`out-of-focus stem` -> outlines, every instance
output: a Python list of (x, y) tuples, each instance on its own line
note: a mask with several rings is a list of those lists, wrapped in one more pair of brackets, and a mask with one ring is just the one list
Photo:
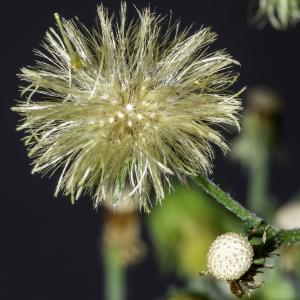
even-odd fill
[(105, 278), (105, 300), (124, 300), (126, 297), (126, 287), (125, 280), (126, 282), (125, 272), (125, 268), (122, 262), (121, 256), (118, 249), (109, 249), (107, 246), (103, 251)]
[(254, 162), (249, 169), (249, 178), (247, 203), (250, 210), (255, 212), (270, 221), (273, 215), (273, 211), (272, 206), (270, 202), (268, 190), (269, 182), (269, 165), (268, 160), (265, 155), (260, 157), (258, 157), (258, 161)]

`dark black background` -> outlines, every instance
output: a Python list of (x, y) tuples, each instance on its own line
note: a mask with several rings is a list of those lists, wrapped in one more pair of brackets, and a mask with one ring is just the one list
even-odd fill
[[(32, 50), (38, 46), (47, 28), (54, 25), (53, 13), (57, 11), (67, 19), (75, 15), (90, 27), (94, 23), (98, 1), (69, 1), (65, 0), (39, 1), (27, 0), (25, 1), (7, 1), (1, 4), (0, 69), (0, 114), (1, 186), (0, 201), (1, 227), (0, 242), (1, 257), (0, 272), (1, 280), (0, 299), (27, 300), (52, 300), (103, 299), (102, 293), (103, 287), (101, 265), (99, 266), (97, 242), (101, 225), (101, 211), (95, 212), (89, 199), (83, 199), (72, 206), (65, 197), (54, 198), (55, 179), (41, 179), (39, 175), (31, 175), (30, 162), (27, 157), (24, 145), (21, 141), (22, 133), (17, 133), (15, 129), (19, 117), (9, 109), (19, 97), (17, 73), (20, 67), (33, 64), (34, 58)], [(269, 27), (259, 31), (249, 25), (249, 1), (239, 0), (205, 0), (185, 1), (150, 1), (151, 5), (156, 8), (157, 13), (164, 15), (172, 10), (174, 18), (180, 18), (184, 27), (194, 23), (195, 30), (203, 25), (212, 27), (219, 35), (215, 48), (226, 48), (235, 58), (241, 62), (239, 86), (266, 85), (276, 89), (282, 96), (285, 102), (285, 108), (282, 121), (281, 140), (285, 147), (288, 159), (285, 163), (272, 166), (271, 189), (280, 201), (286, 201), (298, 191), (300, 159), (299, 132), (299, 77), (300, 61), (299, 26), (287, 32), (278, 32)], [(129, 288), (128, 299), (152, 300), (164, 293), (167, 279), (159, 278), (155, 260), (150, 256), (143, 264), (130, 270), (128, 278)], [(239, 199), (244, 199), (245, 180), (238, 166), (233, 166), (222, 157), (217, 157), (214, 179)], [(106, 0), (103, 4), (117, 13), (120, 1)], [(135, 1), (136, 6), (140, 8), (147, 5), (149, 1)]]

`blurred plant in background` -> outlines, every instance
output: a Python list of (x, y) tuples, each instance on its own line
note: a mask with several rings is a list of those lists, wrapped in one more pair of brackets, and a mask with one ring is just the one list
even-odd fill
[(163, 300), (208, 300), (210, 299), (205, 296), (199, 295), (191, 293), (187, 293), (176, 291), (172, 291), (169, 296)]
[(247, 95), (247, 106), (244, 115), (241, 134), (233, 141), (232, 150), (232, 157), (240, 163), (248, 172), (247, 205), (251, 210), (270, 220), (272, 218), (275, 207), (272, 202), (273, 198), (270, 194), (269, 187), (269, 176), (271, 159), (275, 157), (274, 153), (278, 152), (278, 143), (277, 139), (278, 121), (283, 105), (278, 95), (273, 91), (266, 88), (261, 87), (249, 89)]
[(275, 28), (279, 30), (286, 29), (297, 24), (300, 20), (300, 0), (259, 0), (258, 9), (256, 14), (252, 20), (260, 26), (264, 26), (268, 22)]
[(237, 221), (227, 212), (222, 210), (218, 204), (213, 201), (197, 187), (187, 189), (177, 185), (175, 187), (176, 192), (171, 193), (165, 200), (163, 209), (159, 208), (155, 208), (151, 214), (147, 218), (149, 230), (163, 271), (168, 272), (172, 271), (182, 278), (191, 278), (198, 274), (200, 270), (206, 268), (206, 254), (210, 245), (216, 236), (227, 231), (231, 231), (239, 227)]

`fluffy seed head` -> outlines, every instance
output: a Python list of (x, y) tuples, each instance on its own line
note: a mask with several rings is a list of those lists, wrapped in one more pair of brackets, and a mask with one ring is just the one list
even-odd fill
[(235, 233), (227, 233), (218, 237), (212, 244), (209, 250), (207, 257), (208, 272), (214, 276), (218, 279), (223, 280), (234, 280), (238, 279), (247, 272), (251, 265), (253, 260), (253, 249), (247, 238), (239, 234)]
[[(98, 25), (91, 32), (77, 20), (61, 20), (57, 14), (57, 29), (50, 28), (46, 35), (41, 50), (35, 51), (39, 58), (35, 66), (22, 69), (21, 79), (28, 84), (22, 88), (22, 100), (12, 109), (23, 115), (23, 121), (18, 130), (25, 130), (25, 143), (28, 148), (29, 156), (33, 158), (33, 172), (50, 173), (61, 170), (55, 194), (60, 191), (75, 201), (83, 192), (95, 198), (95, 207), (103, 201), (117, 201), (125, 197), (133, 198), (144, 208), (148, 207), (150, 186), (154, 187), (157, 201), (163, 199), (165, 185), (170, 185), (170, 176), (175, 174), (182, 182), (188, 176), (211, 172), (213, 153), (212, 144), (219, 146), (224, 152), (228, 149), (218, 129), (225, 125), (238, 126), (237, 116), (240, 109), (238, 94), (232, 94), (228, 89), (238, 76), (231, 71), (231, 65), (237, 63), (223, 51), (209, 53), (208, 47), (217, 37), (207, 27), (191, 35), (188, 29), (179, 33), (179, 24), (164, 26), (164, 18), (158, 17), (147, 8), (138, 12), (138, 21), (126, 22), (126, 5), (122, 4), (119, 21), (115, 21), (101, 5), (98, 9)], [(130, 192), (124, 197), (125, 185)]]

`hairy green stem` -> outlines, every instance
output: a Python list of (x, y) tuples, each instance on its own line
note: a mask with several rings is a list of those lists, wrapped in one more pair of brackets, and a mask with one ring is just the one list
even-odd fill
[(232, 198), (229, 194), (225, 192), (211, 181), (203, 176), (198, 176), (200, 177), (195, 178), (195, 182), (209, 195), (215, 200), (221, 204), (228, 210), (234, 214), (239, 218), (250, 226), (255, 227), (259, 225), (262, 221), (262, 219), (251, 212), (244, 207)]
[(263, 219), (259, 217), (247, 209), (231, 197), (228, 193), (224, 192), (221, 188), (205, 177), (204, 176), (200, 176), (194, 179), (198, 186), (202, 188), (204, 192), (210, 196), (215, 200), (221, 204), (228, 210), (240, 219), (242, 220), (246, 230), (249, 232), (253, 231), (261, 235), (266, 234), (266, 238), (272, 238), (277, 237), (280, 245), (295, 245), (300, 244), (300, 228), (298, 229), (288, 230), (280, 229), (275, 226), (266, 224)]
[(297, 229), (287, 230), (280, 230), (278, 234), (281, 240), (281, 244), (286, 246), (293, 245), (300, 245), (300, 228), (295, 228)]
[(125, 271), (120, 255), (119, 251), (117, 249), (113, 249), (106, 247), (104, 250), (104, 255), (105, 277), (105, 300), (123, 300), (126, 298), (125, 281)]

